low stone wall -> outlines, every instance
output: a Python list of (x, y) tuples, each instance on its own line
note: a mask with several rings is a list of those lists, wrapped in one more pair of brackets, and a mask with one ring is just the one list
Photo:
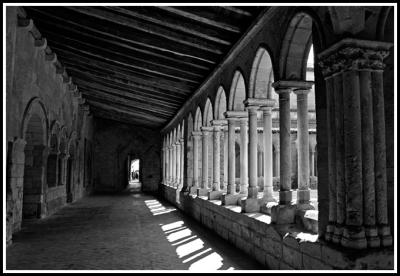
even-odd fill
[(60, 185), (62, 186), (53, 187), (48, 189), (46, 199), (46, 216), (48, 216), (54, 213), (60, 208), (64, 205), (66, 204), (66, 189), (65, 185)]
[(181, 193), (179, 199), (180, 203), (176, 203), (176, 188), (164, 185), (160, 185), (159, 191), (161, 196), (180, 209), (223, 238), (253, 257), (268, 268), (278, 270), (296, 269), (311, 270), (352, 269), (379, 269), (386, 270), (394, 268), (393, 248), (360, 250), (352, 250), (332, 245), (318, 239), (318, 235), (307, 232), (295, 225), (279, 225), (271, 224), (271, 219), (269, 215), (261, 213), (241, 213), (241, 206), (221, 206), (221, 200), (208, 200), (204, 197), (199, 197)]

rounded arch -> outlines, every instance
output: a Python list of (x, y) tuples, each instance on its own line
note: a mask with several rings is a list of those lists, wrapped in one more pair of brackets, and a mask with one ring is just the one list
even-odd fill
[(220, 86), (217, 91), (214, 110), (214, 118), (217, 119), (223, 119), (225, 118), (224, 114), (227, 110), (227, 105), (226, 94), (224, 88), (221, 86)]
[(67, 153), (68, 140), (67, 129), (65, 126), (62, 126), (60, 130), (59, 139), (59, 151), (63, 153)]
[(181, 137), (181, 124), (183, 123), (179, 123), (176, 129), (176, 131), (175, 142), (179, 142), (179, 140)]
[(319, 18), (311, 9), (303, 8), (296, 10), (290, 21), (284, 38), (281, 47), (281, 51), (279, 61), (279, 73), (280, 79), (291, 80), (306, 80), (307, 64), (308, 55), (313, 41), (318, 43), (317, 48), (320, 49), (324, 49), (324, 38), (320, 29), (321, 24)]
[(202, 113), (200, 107), (197, 107), (195, 118), (194, 125), (194, 131), (200, 131), (200, 127), (202, 126)]
[(273, 89), (272, 84), (274, 81), (274, 75), (273, 64), (269, 53), (264, 47), (260, 47), (257, 51), (253, 62), (251, 72), (249, 84), (249, 98), (271, 98), (272, 93)]
[(211, 122), (213, 119), (213, 112), (211, 100), (208, 97), (207, 99), (204, 110), (204, 114), (203, 125), (206, 126), (211, 126)]
[(236, 70), (233, 77), (230, 90), (229, 98), (228, 109), (232, 111), (244, 111), (245, 109), (244, 103), (243, 103), (246, 99), (246, 87), (244, 78), (242, 74), (239, 70)]
[(20, 137), (27, 141), (27, 134), (28, 124), (33, 123), (36, 125), (38, 130), (40, 129), (43, 134), (41, 144), (43, 145), (47, 145), (48, 141), (49, 124), (48, 120), (47, 111), (44, 104), (42, 102), (39, 97), (33, 97), (28, 103), (24, 111), (20, 131)]
[(189, 113), (188, 117), (187, 118), (187, 137), (188, 141), (190, 139), (192, 135), (192, 131), (194, 130), (193, 119), (192, 113)]
[(75, 146), (77, 145), (75, 145), (77, 137), (77, 135), (76, 131), (73, 131), (70, 135), (68, 139), (67, 148), (66, 152), (70, 154), (71, 156), (71, 152), (75, 153)]
[(185, 120), (183, 119), (180, 125), (181, 125), (181, 127), (180, 138), (183, 139), (184, 137), (185, 124)]
[[(379, 12), (379, 17), (377, 23), (376, 35), (376, 39), (380, 41), (384, 41), (385, 39), (385, 29), (387, 29), (387, 23), (389, 22), (393, 24), (394, 20), (394, 8), (392, 7), (382, 7), (380, 13)], [(389, 42), (393, 42), (392, 40)], [(393, 31), (393, 26), (392, 29)]]

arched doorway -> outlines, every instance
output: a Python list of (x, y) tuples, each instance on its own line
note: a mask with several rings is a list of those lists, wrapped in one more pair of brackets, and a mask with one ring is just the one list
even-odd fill
[(129, 155), (128, 158), (128, 173), (129, 171), (128, 180), (128, 190), (131, 192), (140, 192), (142, 189), (142, 185), (141, 181), (142, 177), (141, 172), (141, 164), (140, 159), (136, 158), (133, 156)]

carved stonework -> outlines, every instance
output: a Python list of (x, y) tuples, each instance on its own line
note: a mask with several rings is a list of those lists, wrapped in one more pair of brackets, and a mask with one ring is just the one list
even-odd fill
[(392, 44), (388, 43), (372, 41), (368, 41), (348, 39), (344, 39), (329, 48), (318, 55), (319, 61), (318, 63), (322, 70), (323, 75), (327, 77), (339, 72), (350, 70), (383, 70), (385, 66), (384, 60), (389, 54), (389, 50)]

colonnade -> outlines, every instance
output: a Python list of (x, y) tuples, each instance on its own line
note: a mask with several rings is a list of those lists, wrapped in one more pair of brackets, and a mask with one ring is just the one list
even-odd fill
[(175, 187), (180, 188), (183, 186), (184, 170), (184, 138), (177, 138), (174, 140), (164, 140), (164, 145), (162, 149), (163, 153), (162, 158), (163, 156), (163, 184), (169, 185)]

